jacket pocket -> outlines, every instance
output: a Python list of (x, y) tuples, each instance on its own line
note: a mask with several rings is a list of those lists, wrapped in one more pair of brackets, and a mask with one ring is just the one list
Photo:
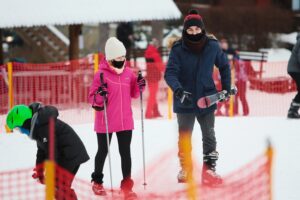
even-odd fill
[(206, 85), (204, 85), (204, 92), (205, 96), (211, 95), (217, 93), (216, 87), (215, 86), (213, 82), (212, 84)]

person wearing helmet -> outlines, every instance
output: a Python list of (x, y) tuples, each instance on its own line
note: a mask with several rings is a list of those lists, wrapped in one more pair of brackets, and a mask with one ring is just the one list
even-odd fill
[(39, 103), (33, 103), (28, 106), (23, 104), (14, 106), (7, 114), (6, 123), (11, 130), (15, 129), (19, 129), (20, 132), (26, 135), (31, 139), (36, 141), (37, 145), (36, 164), (32, 177), (42, 184), (44, 183), (44, 171), (43, 162), (48, 158), (49, 152), (48, 148), (49, 134), (49, 122), (50, 118), (54, 118), (55, 142), (55, 162), (70, 173), (67, 177), (68, 180), (64, 180), (64, 184), (61, 188), (57, 183), (56, 195), (61, 196), (59, 197), (68, 195), (72, 199), (77, 199), (75, 192), (71, 187), (72, 182), (81, 164), (89, 160), (89, 157), (82, 141), (73, 129), (69, 125), (57, 118), (59, 114), (57, 108), (53, 106), (46, 106)]

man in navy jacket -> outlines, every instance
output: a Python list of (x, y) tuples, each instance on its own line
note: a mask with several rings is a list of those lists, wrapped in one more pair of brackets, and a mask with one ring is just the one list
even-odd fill
[(178, 144), (179, 150), (178, 154), (180, 162), (182, 168), (177, 177), (179, 182), (185, 182), (190, 178), (192, 173), (191, 144), (191, 136), (195, 120), (196, 118), (201, 127), (203, 144), (203, 162), (202, 180), (203, 184), (218, 184), (222, 183), (222, 179), (216, 172), (216, 162), (218, 158), (218, 153), (216, 150), (216, 141), (214, 128), (215, 114), (216, 105), (212, 106), (208, 108), (202, 109), (197, 106), (197, 100), (202, 97), (213, 94), (217, 92), (213, 79), (213, 72), (214, 66), (218, 67), (221, 77), (222, 89), (229, 91), (231, 86), (230, 66), (227, 57), (219, 46), (218, 42), (215, 38), (207, 36), (202, 18), (196, 10), (191, 10), (184, 20), (182, 38), (174, 44), (171, 50), (164, 77), (167, 83), (171, 88), (174, 94), (173, 101), (174, 99), (173, 111), (177, 114), (177, 118), (179, 129), (179, 139)]

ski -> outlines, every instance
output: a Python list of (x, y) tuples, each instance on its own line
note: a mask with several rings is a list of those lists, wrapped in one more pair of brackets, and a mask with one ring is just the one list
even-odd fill
[[(227, 91), (225, 90), (219, 92), (218, 93), (203, 97), (202, 96), (199, 100), (198, 98), (197, 104), (199, 108), (207, 108), (213, 105), (226, 98)], [(237, 89), (235, 86), (231, 88), (230, 93), (229, 95), (233, 95), (237, 94)]]

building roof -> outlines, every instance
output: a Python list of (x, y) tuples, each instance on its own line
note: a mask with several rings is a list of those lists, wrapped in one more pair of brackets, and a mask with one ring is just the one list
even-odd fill
[(173, 0), (24, 0), (0, 0), (1, 9), (0, 16), (0, 28), (24, 27), (48, 25), (61, 25), (74, 24), (97, 23), (104, 23), (128, 21), (161, 20), (178, 19), (182, 15)]

